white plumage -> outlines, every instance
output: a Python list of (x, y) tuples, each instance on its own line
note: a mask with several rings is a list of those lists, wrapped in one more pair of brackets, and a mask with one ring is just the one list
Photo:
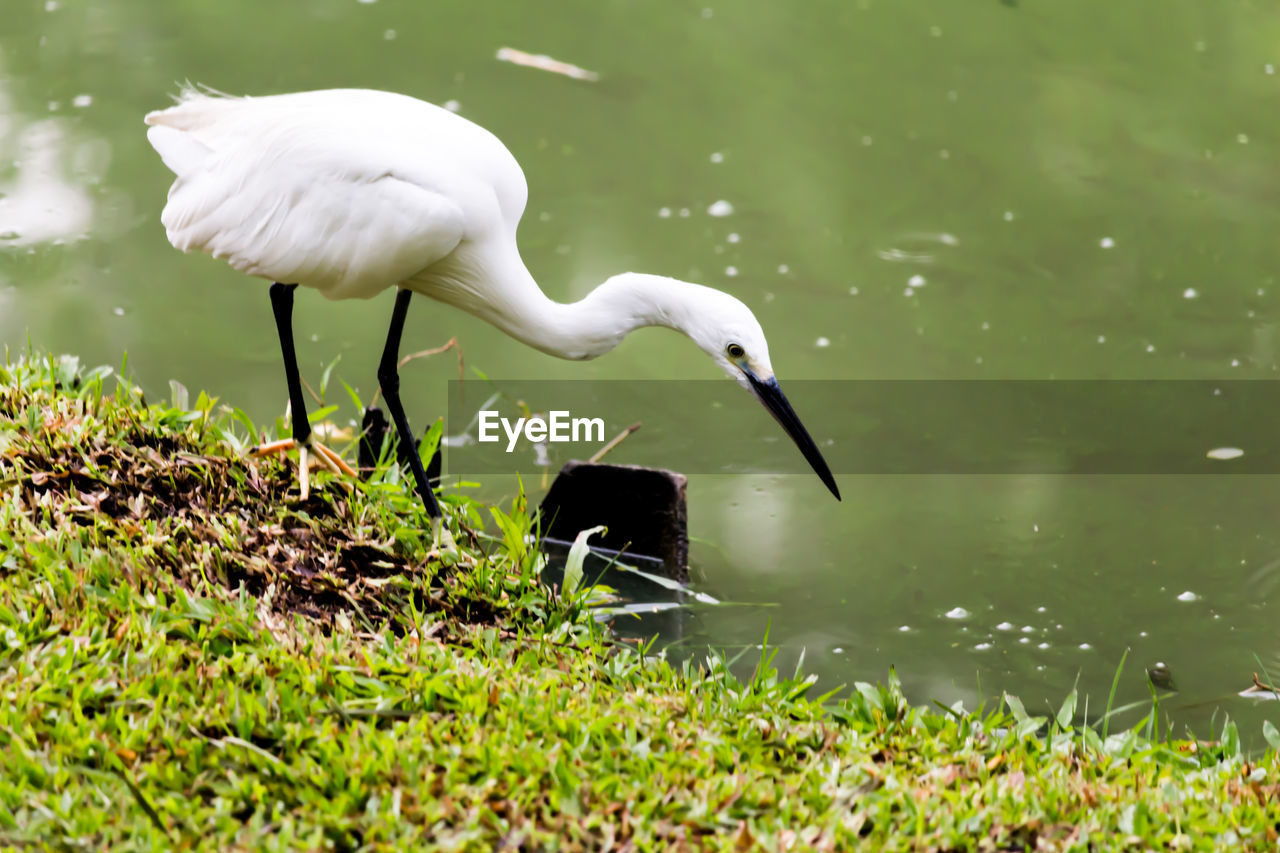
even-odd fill
[(732, 377), (767, 404), (834, 493), (836, 488), (824, 461), (777, 388), (764, 334), (751, 311), (736, 298), (714, 289), (661, 276), (626, 273), (612, 277), (577, 303), (558, 303), (545, 296), (519, 257), (515, 235), (529, 192), (519, 164), (495, 135), (450, 111), (407, 96), (379, 91), (346, 89), (246, 98), (185, 91), (176, 106), (147, 114), (148, 139), (176, 177), (161, 218), (171, 244), (184, 251), (201, 251), (226, 260), (236, 269), (267, 280), (313, 288), (331, 299), (368, 298), (394, 286), (467, 310), (535, 348), (563, 358), (593, 358), (615, 347), (632, 329), (653, 324), (684, 332)]
[(199, 250), (227, 260), (237, 269), (268, 279), (314, 287), (330, 298), (371, 297), (447, 257), (463, 239), (486, 240), (490, 229), (513, 235), (528, 195), (520, 168), (502, 144), (486, 131), (444, 109), (401, 95), (356, 89), (251, 98), (228, 98), (188, 92), (176, 107), (147, 114), (148, 138), (177, 177), (162, 216), (171, 243), (184, 251)]

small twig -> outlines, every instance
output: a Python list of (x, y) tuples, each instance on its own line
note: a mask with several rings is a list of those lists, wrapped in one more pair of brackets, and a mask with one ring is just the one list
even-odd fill
[(315, 441), (315, 446), (320, 455), (330, 464), (330, 469), (337, 473), (345, 474), (350, 477), (358, 478), (356, 471), (335, 451), (323, 444)]
[(419, 358), (439, 354), (451, 349), (455, 350), (457, 356), (459, 369), (459, 380), (462, 381), (464, 377), (464, 366), (463, 353), (455, 337), (438, 347), (403, 356), (398, 363), (397, 369), (402, 368), (412, 361)]
[[(397, 364), (397, 371), (412, 361), (421, 358), (439, 354), (452, 349), (456, 351), (459, 371), (459, 381), (464, 381), (464, 364), (463, 353), (455, 336), (441, 346), (409, 354), (401, 358)], [(381, 392), (381, 388), (377, 388), (370, 403), (370, 408), (377, 405)]]
[(322, 466), (337, 476), (341, 476), (343, 472), (335, 462), (331, 451), (318, 441), (311, 444), (315, 452), (315, 458)]
[(323, 400), (317, 392), (311, 388), (305, 378), (299, 377), (301, 384), (311, 396), (317, 405), (323, 405)]
[(588, 463), (596, 463), (612, 450), (628, 436), (637, 430), (641, 427), (641, 422), (636, 422), (628, 427), (607, 443), (598, 451), (588, 459)]
[(1246, 688), (1245, 692), (1265, 692), (1280, 696), (1280, 690), (1264, 682), (1260, 681), (1258, 675), (1255, 671), (1252, 675), (1253, 684), (1250, 688)]
[[(346, 475), (353, 478), (359, 475), (347, 464), (337, 452), (318, 441), (313, 441), (312, 446), (315, 451), (316, 461), (336, 475)], [(283, 453), (298, 446), (293, 438), (288, 438), (262, 444), (251, 450), (249, 454), (258, 457)]]
[(258, 456), (272, 455), (286, 451), (292, 448), (295, 442), (293, 438), (287, 438), (261, 444), (251, 451), (251, 455)]
[(545, 55), (537, 55), (513, 48), (503, 47), (497, 51), (496, 58), (501, 61), (554, 73), (574, 79), (592, 82), (599, 81), (599, 74), (595, 72), (564, 61), (557, 60)]

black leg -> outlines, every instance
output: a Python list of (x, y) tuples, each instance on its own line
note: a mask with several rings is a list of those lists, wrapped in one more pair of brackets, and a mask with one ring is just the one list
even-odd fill
[(302, 391), (296, 357), (291, 321), (294, 291), (298, 285), (275, 283), (270, 287), (270, 295), (284, 362), (291, 404), (292, 435), (296, 444), (300, 446), (305, 445), (309, 438), (311, 430)]
[(428, 482), (413, 433), (410, 428), (399, 396), (398, 357), (403, 326), (412, 292), (406, 289), (399, 289), (397, 296), (382, 358), (378, 370), (378, 377), (382, 391), (396, 427), (401, 446), (406, 449), (419, 493), (429, 516), (439, 519), (441, 511)]

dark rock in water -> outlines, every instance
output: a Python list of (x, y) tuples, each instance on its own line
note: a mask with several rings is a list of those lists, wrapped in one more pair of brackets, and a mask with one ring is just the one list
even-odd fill
[[(362, 432), (358, 453), (358, 469), (363, 472), (370, 472), (376, 467), (384, 441), (388, 435), (395, 437), (395, 433), (381, 409), (375, 406), (366, 407), (362, 420)], [(427, 480), (433, 485), (437, 485), (441, 476), (442, 464), (441, 450), (438, 445), (426, 468)], [(407, 468), (410, 464), (406, 449), (396, 442), (397, 459), (402, 468)]]
[(563, 467), (539, 509), (544, 538), (571, 543), (580, 531), (598, 525), (606, 525), (607, 534), (593, 536), (590, 541), (593, 548), (623, 552), (624, 563), (629, 555), (642, 555), (662, 561), (660, 569), (646, 562), (639, 567), (684, 583), (688, 581), (688, 554), (686, 477), (676, 472), (639, 466), (598, 464), (572, 460)]
[(1147, 675), (1150, 682), (1155, 688), (1170, 690), (1177, 690), (1169, 667), (1164, 662), (1158, 662), (1146, 670)]

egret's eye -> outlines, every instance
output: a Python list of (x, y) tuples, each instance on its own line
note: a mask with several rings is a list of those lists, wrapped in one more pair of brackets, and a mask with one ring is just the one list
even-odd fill
[(727, 355), (732, 359), (740, 359), (745, 355), (745, 351), (743, 347), (736, 343), (731, 343), (727, 345), (726, 350)]

